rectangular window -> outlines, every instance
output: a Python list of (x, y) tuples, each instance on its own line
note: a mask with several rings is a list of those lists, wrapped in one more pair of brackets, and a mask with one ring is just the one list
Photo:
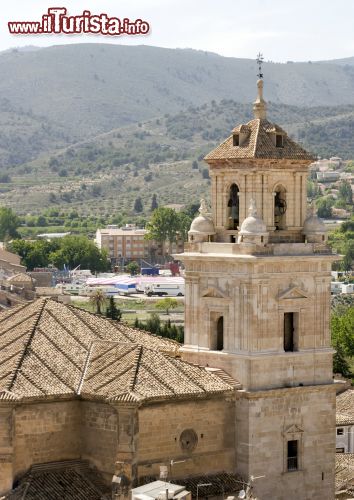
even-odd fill
[(345, 452), (344, 448), (336, 448), (336, 453), (344, 453)]
[(233, 134), (233, 146), (239, 146), (239, 134)]
[(344, 435), (344, 429), (342, 428), (338, 428), (337, 430), (337, 434), (338, 436), (343, 435)]
[(294, 351), (294, 313), (290, 312), (286, 313), (284, 313), (284, 351), (289, 352)]
[(298, 469), (298, 440), (292, 440), (287, 442), (287, 470), (290, 471), (294, 471)]
[(282, 148), (283, 146), (283, 136), (279, 134), (277, 134), (276, 137), (276, 147)]

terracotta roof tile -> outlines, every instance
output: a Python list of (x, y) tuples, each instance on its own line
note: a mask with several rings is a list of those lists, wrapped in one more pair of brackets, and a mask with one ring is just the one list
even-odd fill
[[(248, 136), (240, 146), (233, 146), (233, 135), (229, 136), (226, 140), (208, 154), (206, 155), (205, 160), (225, 160), (255, 158), (274, 159), (289, 159), (315, 161), (313, 156), (292, 140), (287, 136), (286, 132), (277, 125), (272, 123), (265, 119), (253, 119), (245, 125), (240, 125), (233, 130), (234, 133), (241, 132), (248, 133)], [(272, 137), (273, 133), (280, 133), (283, 137), (283, 147), (276, 147)]]
[(4, 497), (7, 500), (98, 500), (111, 498), (110, 488), (105, 485), (103, 479), (97, 470), (89, 467), (87, 462), (82, 461), (69, 461), (68, 462), (41, 464), (33, 466), (29, 472), (21, 479), (19, 486)]
[(59, 396), (122, 401), (142, 401), (171, 398), (202, 397), (208, 394), (232, 391), (234, 386), (221, 377), (203, 368), (172, 357), (178, 352), (179, 344), (108, 320), (78, 309), (47, 299), (39, 299), (34, 302), (6, 312), (0, 316), (0, 400), (21, 399), (40, 399)]
[(336, 397), (336, 425), (349, 425), (354, 424), (354, 389), (348, 389)]

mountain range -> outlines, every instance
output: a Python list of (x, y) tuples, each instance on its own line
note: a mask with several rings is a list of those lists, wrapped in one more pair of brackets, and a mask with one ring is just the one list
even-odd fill
[[(52, 203), (86, 207), (97, 206), (97, 198), (107, 207), (109, 197), (114, 195), (113, 185), (109, 181), (110, 174), (118, 183), (124, 207), (128, 211), (133, 195), (151, 196), (154, 190), (160, 191), (164, 201), (176, 202), (175, 190), (168, 190), (169, 178), (162, 173), (171, 169), (180, 174), (181, 194), (176, 198), (185, 200), (207, 188), (207, 178), (199, 185), (200, 175), (190, 170), (191, 162), (200, 157), (230, 133), (235, 124), (249, 120), (252, 116), (251, 102), (255, 99), (257, 66), (254, 60), (223, 57), (213, 53), (188, 49), (168, 49), (145, 46), (130, 46), (93, 43), (57, 46), (25, 50), (13, 49), (0, 53), (0, 173), (2, 203), (18, 206), (20, 211), (40, 211), (53, 187)], [(312, 62), (264, 63), (265, 97), (269, 106), (269, 116), (316, 155), (354, 158), (354, 57), (340, 60)], [(149, 168), (157, 168), (160, 181), (156, 184), (152, 181), (137, 183), (140, 176), (149, 178)], [(87, 189), (76, 199), (76, 192), (82, 184), (99, 186), (94, 193)], [(186, 183), (184, 177), (189, 172), (196, 182)], [(124, 182), (120, 179), (125, 168), (130, 168)], [(63, 200), (62, 195), (69, 190), (72, 195)], [(47, 186), (40, 185), (44, 178)]]

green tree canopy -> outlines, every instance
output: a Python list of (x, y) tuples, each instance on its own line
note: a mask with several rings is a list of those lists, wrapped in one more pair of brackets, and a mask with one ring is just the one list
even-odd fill
[(332, 208), (334, 204), (334, 200), (332, 197), (326, 196), (328, 197), (323, 197), (318, 199), (316, 204), (317, 206), (317, 212), (319, 217), (324, 218), (330, 218), (332, 215)]
[(152, 214), (152, 216), (146, 227), (147, 227), (148, 232), (146, 236), (147, 239), (152, 239), (162, 243), (166, 241), (172, 242), (176, 241), (177, 234), (179, 227), (179, 223), (178, 216), (176, 211), (170, 208), (164, 207), (158, 207)]
[(72, 269), (79, 265), (84, 269), (89, 269), (94, 272), (107, 270), (108, 264), (106, 253), (99, 250), (93, 241), (84, 236), (68, 235), (61, 239), (59, 249), (51, 254), (50, 257), (52, 263), (59, 268), (63, 268), (64, 265)]
[(140, 268), (139, 264), (135, 261), (133, 261), (126, 265), (126, 270), (129, 274), (133, 276), (138, 274), (140, 272)]
[(93, 272), (107, 270), (109, 266), (106, 253), (105, 251), (100, 251), (93, 241), (84, 236), (68, 235), (61, 239), (54, 239), (51, 241), (38, 240), (34, 241), (14, 240), (8, 248), (21, 256), (22, 262), (27, 268), (31, 270), (36, 267), (47, 267), (50, 263), (61, 269), (64, 265), (72, 269), (79, 265), (83, 268), (89, 269)]
[(98, 289), (94, 291), (90, 297), (90, 304), (96, 308), (96, 312), (97, 314), (101, 314), (102, 307), (103, 307), (106, 301), (106, 297), (104, 293), (101, 289)]
[(343, 180), (340, 182), (339, 189), (339, 198), (343, 200), (344, 202), (348, 204), (352, 204), (353, 202), (353, 197), (351, 185), (348, 180)]
[(20, 225), (20, 221), (16, 214), (9, 208), (1, 207), (0, 210), (0, 240), (2, 241), (7, 240), (13, 238), (18, 238), (19, 236), (17, 229)]
[(169, 311), (178, 307), (178, 300), (174, 298), (169, 297), (165, 297), (165, 298), (160, 300), (155, 304), (155, 308), (161, 310), (165, 310), (167, 315), (169, 315)]
[(109, 299), (109, 303), (106, 309), (106, 317), (119, 322), (121, 320), (122, 314), (121, 310), (116, 306), (115, 301), (113, 296), (112, 295)]
[(137, 213), (141, 213), (143, 210), (143, 205), (142, 201), (140, 197), (137, 197), (134, 203), (134, 211)]

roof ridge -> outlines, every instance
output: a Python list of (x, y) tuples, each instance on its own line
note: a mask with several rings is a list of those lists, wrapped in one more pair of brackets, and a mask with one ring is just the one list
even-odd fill
[(89, 348), (87, 352), (87, 354), (84, 367), (82, 371), (78, 387), (76, 392), (78, 396), (79, 395), (81, 394), (82, 387), (84, 382), (85, 376), (87, 372), (91, 356), (94, 342), (92, 341)]
[[(260, 121), (261, 123), (260, 119), (257, 119), (256, 122), (255, 138), (253, 150), (253, 156), (255, 156), (259, 139)], [(252, 132), (251, 133), (252, 135)]]
[(27, 354), (38, 324), (40, 320), (43, 313), (44, 308), (47, 302), (47, 298), (42, 298), (37, 301), (40, 303), (40, 310), (33, 316), (36, 316), (35, 320), (28, 339), (22, 354), (11, 378), (6, 389), (10, 390), (13, 386), (17, 376), (19, 370)]
[(135, 370), (131, 381), (129, 385), (129, 391), (133, 391), (135, 386), (139, 370), (139, 367), (142, 355), (143, 350), (143, 346), (139, 345), (138, 344), (137, 352), (136, 352), (134, 361), (135, 363)]
[[(131, 347), (129, 351), (124, 353), (117, 357), (116, 357), (114, 361), (115, 363), (119, 361), (125, 356), (131, 353), (138, 345), (138, 344), (131, 343), (127, 344), (123, 343), (123, 345), (128, 345)], [(109, 349), (105, 351), (98, 356), (95, 357), (91, 359), (92, 362), (96, 361), (99, 358), (105, 355), (111, 350), (121, 345), (119, 342), (115, 342), (115, 345), (114, 345)], [(108, 367), (112, 365), (112, 362), (108, 362), (110, 363), (106, 364), (89, 377), (85, 380), (90, 380), (97, 375), (103, 371)], [(93, 345), (96, 342), (92, 342)]]

